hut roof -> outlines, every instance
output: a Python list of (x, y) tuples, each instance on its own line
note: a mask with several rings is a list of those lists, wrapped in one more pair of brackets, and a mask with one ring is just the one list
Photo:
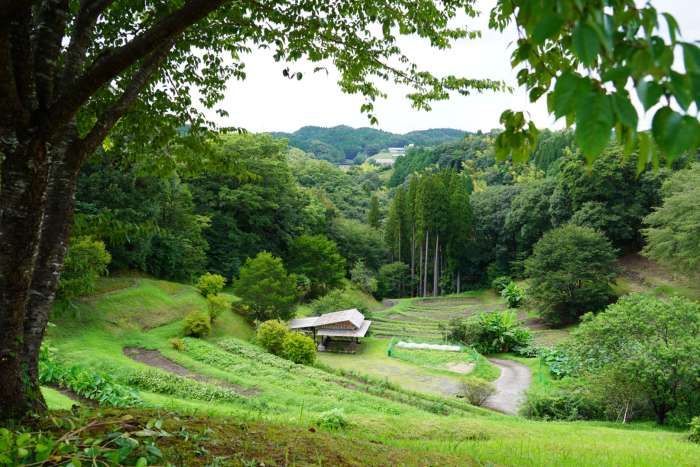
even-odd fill
[(370, 320), (365, 320), (362, 324), (359, 329), (342, 329), (324, 328), (320, 328), (317, 332), (318, 336), (346, 337), (364, 337), (369, 329), (371, 322)]
[[(293, 319), (289, 323), (289, 327), (292, 329), (297, 329), (310, 328), (334, 324), (344, 322), (350, 322), (354, 327), (356, 331), (364, 327), (364, 323), (370, 323), (364, 319), (364, 315), (356, 309), (349, 309), (335, 312), (327, 313), (317, 317)], [(349, 332), (355, 332), (352, 330), (343, 330)]]

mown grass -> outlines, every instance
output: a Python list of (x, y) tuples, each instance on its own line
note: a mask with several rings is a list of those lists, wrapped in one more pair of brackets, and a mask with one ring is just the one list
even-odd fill
[[(78, 303), (80, 313), (55, 317), (49, 338), (63, 360), (90, 368), (103, 368), (121, 382), (126, 372), (163, 372), (128, 358), (122, 351), (125, 346), (150, 348), (209, 381), (177, 380), (186, 390), (168, 393), (161, 386), (142, 383), (141, 398), (153, 407), (178, 413), (169, 419), (197, 416), (186, 423), (212, 428), (209, 459), (220, 454), (236, 465), (255, 460), (258, 464), (387, 465), (625, 465), (694, 465), (700, 457), (700, 447), (687, 442), (684, 433), (666, 431), (647, 424), (618, 425), (584, 422), (540, 422), (508, 417), (472, 407), (459, 399), (440, 396), (432, 385), (461, 381), (427, 365), (436, 363), (432, 357), (413, 363), (386, 356), (387, 339), (367, 339), (363, 351), (355, 355), (320, 355), (321, 362), (347, 372), (295, 365), (271, 355), (244, 340), (253, 332), (245, 321), (227, 313), (215, 325), (215, 333), (206, 340), (185, 339), (185, 351), (177, 351), (170, 346), (169, 339), (181, 333), (181, 319), (189, 309), (202, 309), (207, 305), (192, 287), (143, 278), (107, 287), (109, 291)], [(350, 424), (347, 429), (334, 433), (324, 432), (315, 426), (320, 414), (331, 409), (342, 409)], [(192, 397), (206, 385), (230, 384), (242, 396), (229, 399)], [(50, 388), (46, 392), (51, 407), (66, 407), (73, 402)], [(394, 309), (406, 306), (406, 301), (399, 301)], [(526, 361), (535, 370), (536, 361)], [(138, 418), (144, 412), (132, 411)]]

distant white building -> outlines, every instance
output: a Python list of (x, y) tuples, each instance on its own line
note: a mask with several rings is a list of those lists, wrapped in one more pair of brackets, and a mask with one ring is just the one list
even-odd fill
[(390, 147), (387, 149), (390, 154), (395, 155), (404, 155), (405, 153), (405, 147)]
[(376, 158), (372, 160), (378, 165), (385, 166), (393, 166), (393, 163), (394, 165), (396, 159), (394, 158)]

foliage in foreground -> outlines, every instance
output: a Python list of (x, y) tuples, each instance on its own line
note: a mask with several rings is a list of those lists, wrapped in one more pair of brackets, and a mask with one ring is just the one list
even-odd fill
[(546, 233), (535, 246), (533, 254), (526, 262), (526, 271), (530, 279), (529, 295), (540, 307), (541, 316), (550, 323), (559, 325), (575, 321), (577, 317), (589, 311), (597, 311), (609, 303), (612, 293), (610, 286), (617, 272), (615, 251), (609, 241), (599, 232), (593, 229), (569, 224)]

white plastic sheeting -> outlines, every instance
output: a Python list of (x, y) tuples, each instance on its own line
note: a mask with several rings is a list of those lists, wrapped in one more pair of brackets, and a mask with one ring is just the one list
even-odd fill
[(459, 352), (462, 350), (460, 346), (456, 345), (443, 345), (439, 344), (417, 343), (400, 341), (395, 345), (402, 348), (413, 349), (433, 350), (444, 351)]

